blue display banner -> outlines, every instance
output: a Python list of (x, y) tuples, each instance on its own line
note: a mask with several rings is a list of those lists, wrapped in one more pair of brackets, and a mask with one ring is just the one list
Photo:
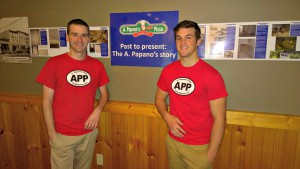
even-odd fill
[(111, 65), (130, 66), (138, 66), (159, 67), (163, 67), (176, 60), (177, 60), (177, 54), (173, 28), (177, 25), (179, 12), (177, 11), (167, 11), (163, 12), (149, 12), (127, 13), (112, 13), (110, 16), (111, 26)]
[(47, 35), (47, 31), (45, 30), (40, 30), (41, 44), (42, 45), (48, 45)]
[(66, 32), (66, 30), (65, 29), (61, 29), (59, 30), (60, 40), (60, 47), (67, 47)]
[(291, 23), (291, 27), (290, 36), (293, 37), (300, 36), (300, 22), (293, 22)]
[(265, 59), (266, 57), (267, 42), (268, 38), (268, 24), (258, 24), (257, 26), (256, 39), (255, 54), (255, 58), (258, 59)]
[(232, 25), (227, 25), (227, 30), (226, 39), (225, 46), (225, 50), (234, 50), (235, 48), (235, 41), (236, 25), (234, 24)]
[(100, 45), (101, 49), (101, 53), (102, 57), (108, 57), (108, 43), (101, 43)]
[(200, 58), (204, 58), (205, 56), (205, 39), (206, 25), (198, 25), (200, 29), (201, 33), (201, 42), (199, 46), (198, 47), (198, 52), (197, 50), (198, 55)]

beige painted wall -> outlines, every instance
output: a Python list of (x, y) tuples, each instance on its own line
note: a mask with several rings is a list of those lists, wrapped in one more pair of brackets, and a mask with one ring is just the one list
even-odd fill
[[(155, 0), (151, 1), (133, 0), (112, 0), (108, 1), (94, 0), (85, 1), (73, 0), (0, 0), (0, 18), (7, 17), (12, 17), (27, 16), (29, 20), (29, 27), (54, 27), (65, 26), (70, 19), (77, 18), (81, 18), (88, 22), (91, 26), (102, 26), (109, 25), (110, 13), (121, 12), (167, 11), (179, 10), (179, 20), (188, 19), (201, 23), (251, 22), (260, 21), (277, 21), (300, 20), (300, 0), (253, 0), (249, 1), (243, 0), (205, 0)], [(228, 104), (228, 109), (233, 110), (262, 112), (300, 115), (300, 62), (284, 61), (225, 61), (211, 60), (206, 62), (208, 62), (218, 69), (223, 76), (229, 93)], [(157, 80), (162, 68), (140, 67), (114, 66), (110, 66), (110, 59), (101, 59), (105, 66), (112, 82), (108, 85), (111, 96), (111, 100), (126, 101), (144, 103), (153, 103), (155, 94)], [(8, 64), (0, 63), (0, 92), (18, 93), (37, 94), (41, 94), (41, 86), (33, 81), (48, 58), (34, 58), (32, 64)]]

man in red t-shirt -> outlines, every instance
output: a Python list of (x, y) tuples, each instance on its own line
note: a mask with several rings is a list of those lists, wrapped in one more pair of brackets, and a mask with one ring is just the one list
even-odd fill
[[(180, 60), (174, 62), (166, 66), (163, 70), (157, 83), (157, 89), (155, 101), (156, 107), (168, 126), (169, 130), (166, 140), (168, 156), (171, 169), (193, 168), (202, 169), (211, 169), (225, 131), (226, 119), (226, 105), (227, 91), (221, 74), (214, 68), (199, 58), (197, 52), (197, 48), (201, 42), (200, 36), (201, 32), (197, 23), (185, 20), (179, 23), (174, 29), (177, 50), (180, 56)], [(170, 102), (170, 112), (168, 112), (168, 108), (166, 100), (169, 95)]]
[[(74, 19), (69, 22), (67, 26), (67, 41), (69, 42), (70, 50), (69, 52), (54, 57), (49, 59), (41, 71), (36, 80), (43, 85), (43, 112), (51, 147), (51, 169), (86, 169), (90, 168), (96, 140), (98, 133), (98, 124), (101, 111), (108, 101), (109, 95), (106, 85), (109, 81), (104, 65), (98, 60), (87, 55), (87, 46), (89, 42), (90, 33), (88, 24), (80, 19)], [(98, 105), (94, 107), (95, 96), (98, 89), (100, 92), (100, 97)]]

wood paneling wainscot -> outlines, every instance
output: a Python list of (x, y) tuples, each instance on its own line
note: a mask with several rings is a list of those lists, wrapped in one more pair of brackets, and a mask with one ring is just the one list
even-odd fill
[[(167, 127), (153, 104), (147, 104), (110, 101), (106, 106), (101, 115), (99, 123), (99, 134), (96, 142), (96, 146), (92, 164), (92, 169), (169, 169), (164, 138), (167, 131)], [(294, 116), (249, 112), (231, 111), (227, 111), (227, 124), (225, 133), (220, 150), (214, 163), (214, 169), (300, 169), (300, 116)], [(2, 93), (0, 96), (0, 169), (50, 169), (50, 150), (46, 128), (43, 120), (42, 109), (42, 96), (18, 94), (6, 94)], [(103, 165), (100, 166), (96, 164), (96, 154), (103, 154)]]

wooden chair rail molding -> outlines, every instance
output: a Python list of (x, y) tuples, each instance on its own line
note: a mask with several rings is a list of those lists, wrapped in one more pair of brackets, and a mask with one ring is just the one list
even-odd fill
[[(167, 131), (167, 127), (157, 111), (154, 104), (150, 104), (110, 101), (105, 107), (101, 115), (99, 123), (99, 135), (97, 139), (92, 165), (92, 169), (165, 169), (169, 168), (165, 147), (164, 137)], [(225, 134), (218, 154), (214, 164), (214, 169), (300, 169), (300, 116), (293, 116), (276, 114), (236, 111), (227, 110), (227, 124)], [(0, 169), (50, 169), (49, 159), (50, 153), (46, 128), (43, 120), (42, 109), (42, 97), (38, 95), (0, 93)], [(96, 154), (103, 154), (103, 165), (100, 166), (96, 164)]]
[[(276, 114), (264, 113), (251, 112), (239, 111), (233, 111), (227, 110), (227, 124), (231, 124), (247, 126), (259, 127), (279, 129), (292, 130), (300, 130), (300, 116), (293, 116)], [(104, 111), (112, 113), (120, 113), (136, 115), (140, 115), (156, 117), (160, 117), (160, 115), (156, 109), (154, 104), (146, 104), (138, 103), (124, 102), (110, 101), (105, 108)]]

